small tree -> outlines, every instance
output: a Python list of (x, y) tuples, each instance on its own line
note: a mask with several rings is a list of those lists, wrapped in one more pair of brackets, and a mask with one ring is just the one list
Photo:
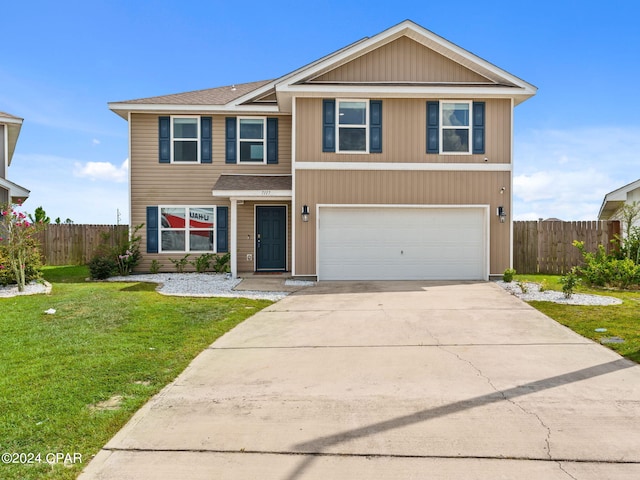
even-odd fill
[(49, 224), (51, 219), (47, 216), (45, 211), (42, 206), (40, 206), (35, 209), (34, 215), (33, 217), (30, 213), (28, 216), (32, 223), (40, 223)]
[(615, 214), (622, 219), (623, 225), (623, 232), (624, 238), (623, 245), (625, 252), (627, 258), (631, 258), (632, 250), (627, 243), (633, 238), (633, 227), (635, 222), (640, 216), (640, 205), (636, 200), (631, 203), (624, 203)]
[(41, 261), (37, 241), (34, 236), (42, 224), (29, 222), (25, 214), (15, 210), (14, 205), (6, 205), (0, 208), (0, 269), (6, 282), (15, 281), (20, 292), (24, 291), (26, 282), (39, 277), (41, 265)]

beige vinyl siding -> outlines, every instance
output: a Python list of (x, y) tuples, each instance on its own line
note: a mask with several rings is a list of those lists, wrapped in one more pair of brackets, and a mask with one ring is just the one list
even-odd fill
[(407, 37), (402, 37), (371, 52), (353, 60), (312, 80), (312, 81), (335, 82), (441, 82), (478, 82), (492, 84), (490, 80), (430, 49)]
[(488, 158), (488, 163), (511, 163), (511, 103), (509, 99), (485, 99), (485, 153), (478, 155), (435, 155), (426, 153), (426, 103), (428, 99), (382, 99), (383, 125), (383, 152), (379, 154), (343, 154), (322, 152), (322, 98), (299, 98), (296, 105), (296, 139), (296, 162), (396, 162), (419, 163), (484, 163), (484, 159)]
[[(215, 205), (230, 206), (229, 199), (212, 196), (212, 189), (221, 173), (250, 174), (291, 174), (291, 116), (279, 116), (278, 129), (279, 134), (278, 165), (225, 165), (225, 116), (214, 116), (212, 142), (213, 164), (159, 164), (158, 159), (158, 115), (144, 114), (131, 114), (131, 148), (130, 157), (131, 185), (131, 224), (135, 226), (146, 222), (146, 207), (161, 205)], [(137, 271), (148, 271), (152, 260), (157, 259), (163, 266), (165, 271), (174, 271), (174, 266), (167, 258), (180, 258), (184, 254), (174, 253), (172, 254), (145, 254)], [(142, 251), (146, 252), (146, 228), (140, 230), (142, 237)]]
[[(296, 275), (315, 275), (316, 263), (316, 217), (316, 204), (386, 204), (409, 205), (490, 205), (490, 274), (502, 273), (509, 265), (510, 247), (509, 243), (510, 227), (509, 222), (501, 224), (495, 214), (497, 207), (502, 204), (510, 216), (510, 172), (398, 171), (309, 171), (296, 171), (296, 203), (300, 205), (307, 204), (312, 214), (309, 222), (303, 223), (297, 214), (293, 216), (296, 223)], [(500, 195), (501, 186), (506, 188), (505, 193)], [(375, 241), (375, 239), (363, 239), (363, 241)]]
[(7, 163), (5, 155), (6, 155), (5, 148), (5, 126), (0, 124), (0, 178), (5, 178), (5, 180), (7, 176), (6, 167), (6, 163)]

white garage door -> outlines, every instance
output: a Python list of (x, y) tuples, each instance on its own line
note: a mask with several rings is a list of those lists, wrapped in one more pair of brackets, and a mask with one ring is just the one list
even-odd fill
[(368, 207), (319, 207), (318, 254), (318, 280), (483, 280), (487, 278), (488, 243), (486, 230), (485, 207), (455, 208)]

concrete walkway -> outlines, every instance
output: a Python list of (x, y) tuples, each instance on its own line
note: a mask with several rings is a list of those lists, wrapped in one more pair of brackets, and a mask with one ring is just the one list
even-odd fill
[(640, 367), (601, 346), (571, 332), (491, 283), (385, 282), (321, 283), (288, 297), (248, 319), (198, 356), (179, 378), (143, 407), (89, 464), (80, 480), (101, 479), (373, 479), (568, 479), (591, 480), (640, 478)]

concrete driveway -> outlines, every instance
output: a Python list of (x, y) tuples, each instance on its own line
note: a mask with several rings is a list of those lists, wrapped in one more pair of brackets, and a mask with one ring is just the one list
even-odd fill
[(223, 337), (196, 358), (183, 374), (140, 410), (87, 467), (80, 479), (366, 479), (625, 479), (640, 478), (640, 367), (603, 347), (573, 333), (491, 283), (410, 282), (334, 282), (303, 290), (260, 312)]

